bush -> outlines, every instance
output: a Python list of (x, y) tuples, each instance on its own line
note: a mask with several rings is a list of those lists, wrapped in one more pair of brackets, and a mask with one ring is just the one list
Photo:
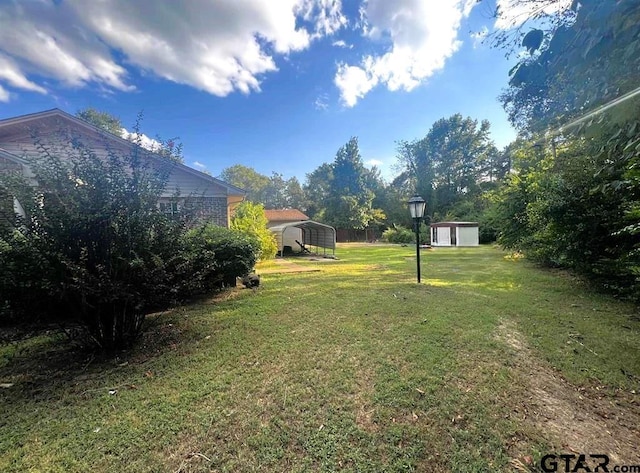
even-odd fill
[(41, 147), (41, 155), (29, 163), (39, 187), (35, 188), (19, 175), (0, 174), (0, 189), (18, 198), (30, 218), (18, 220), (16, 228), (3, 230), (0, 236), (0, 314), (5, 319), (26, 321), (80, 320), (92, 340), (105, 350), (111, 351), (132, 343), (141, 332), (146, 313), (229, 282), (245, 274), (254, 266), (257, 245), (253, 239), (211, 225), (189, 231), (178, 221), (168, 218), (158, 210), (157, 203), (165, 185), (171, 164), (149, 166), (140, 157), (138, 147), (127, 157), (110, 153), (101, 157), (78, 145), (69, 145), (63, 159)]
[(50, 289), (47, 278), (42, 276), (49, 273), (48, 262), (40, 255), (34, 242), (17, 230), (8, 229), (0, 235), (0, 321), (14, 323), (18, 321), (25, 323), (37, 322), (40, 314), (47, 310), (51, 311)]
[(243, 277), (250, 273), (254, 268), (260, 248), (259, 242), (255, 237), (239, 231), (216, 226), (211, 224), (205, 224), (188, 231), (184, 238), (184, 269), (188, 269), (186, 274), (181, 275), (181, 293), (188, 296), (206, 293), (224, 286), (235, 286), (236, 277)]
[(245, 201), (237, 207), (231, 220), (231, 227), (253, 237), (259, 244), (258, 260), (264, 260), (274, 258), (278, 250), (275, 236), (267, 227), (267, 219), (265, 214), (263, 205)]
[(395, 225), (385, 230), (382, 235), (382, 240), (391, 243), (406, 244), (415, 243), (416, 239), (414, 231), (405, 227)]

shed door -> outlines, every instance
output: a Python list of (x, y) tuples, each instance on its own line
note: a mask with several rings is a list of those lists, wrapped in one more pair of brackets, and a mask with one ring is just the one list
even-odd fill
[(453, 227), (452, 227), (450, 232), (451, 244), (452, 246), (456, 246), (456, 241), (457, 228)]

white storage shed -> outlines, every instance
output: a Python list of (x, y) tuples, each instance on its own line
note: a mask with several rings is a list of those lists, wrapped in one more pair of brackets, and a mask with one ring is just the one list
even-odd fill
[(430, 225), (431, 235), (431, 246), (435, 247), (464, 246), (479, 246), (479, 226), (477, 222), (439, 222)]

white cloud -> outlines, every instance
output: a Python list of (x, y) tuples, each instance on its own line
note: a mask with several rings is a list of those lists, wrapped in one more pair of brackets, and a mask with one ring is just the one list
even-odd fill
[(489, 33), (489, 30), (485, 25), (481, 30), (476, 32), (472, 32), (470, 35), (473, 40), (473, 48), (475, 49), (479, 47), (483, 42), (486, 37), (487, 37)]
[(194, 161), (193, 164), (195, 167), (201, 170), (203, 170), (207, 168), (207, 166), (205, 164), (201, 163), (198, 161)]
[(385, 54), (364, 56), (358, 65), (340, 63), (334, 80), (336, 86), (340, 89), (342, 102), (348, 107), (352, 107), (374, 87), (379, 84), (384, 84), (391, 91), (401, 90), (410, 91), (422, 83), (436, 72), (444, 67), (445, 61), (457, 51), (461, 44), (457, 37), (462, 19), (468, 16), (477, 0), (441, 0), (437, 2), (427, 2), (423, 0), (368, 0), (360, 11), (360, 25), (364, 34), (374, 40), (390, 43), (388, 50)]
[(82, 0), (66, 0), (62, 2), (0, 2), (0, 54), (12, 63), (13, 79), (0, 74), (0, 82), (19, 89), (43, 92), (42, 87), (32, 82), (34, 74), (59, 81), (69, 86), (78, 87), (94, 84), (114, 90), (134, 90), (127, 68), (134, 67), (171, 81), (191, 86), (215, 95), (224, 96), (236, 90), (245, 93), (260, 90), (260, 81), (263, 74), (277, 70), (274, 57), (305, 49), (313, 39), (332, 34), (347, 24), (340, 0), (281, 0), (270, 2), (262, 0), (203, 0), (196, 2), (182, 2), (150, 0), (104, 0), (97, 2)]
[(121, 133), (121, 137), (125, 139), (130, 141), (139, 142), (141, 147), (151, 151), (157, 151), (161, 149), (162, 145), (160, 142), (148, 136), (143, 133), (130, 132), (126, 129), (122, 127)]
[(10, 96), (9, 92), (0, 85), (0, 102), (7, 102), (10, 100)]
[(569, 8), (574, 0), (545, 0), (544, 3), (530, 1), (525, 3), (521, 0), (497, 0), (498, 15), (494, 26), (498, 29), (509, 29), (517, 27), (523, 24), (526, 20), (530, 18), (534, 12), (549, 14), (553, 14)]
[(337, 40), (332, 43), (333, 46), (342, 48), (353, 49), (354, 46), (351, 44), (346, 43), (344, 40)]
[(365, 162), (365, 164), (369, 166), (374, 166), (379, 167), (383, 165), (384, 163), (383, 161), (375, 159), (371, 159)]
[(46, 94), (46, 91), (43, 87), (39, 86), (26, 78), (20, 71), (17, 65), (11, 59), (4, 55), (0, 54), (0, 80), (6, 81), (10, 85), (14, 87)]
[(314, 106), (317, 110), (321, 110), (323, 111), (328, 109), (329, 107), (329, 98), (327, 94), (322, 94), (318, 96), (314, 102)]

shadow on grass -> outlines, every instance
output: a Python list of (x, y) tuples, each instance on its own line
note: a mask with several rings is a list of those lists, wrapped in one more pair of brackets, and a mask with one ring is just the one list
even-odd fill
[[(148, 315), (145, 321), (145, 329), (133, 347), (108, 355), (96, 349), (90, 349), (83, 345), (78, 338), (69, 337), (62, 329), (47, 331), (26, 339), (0, 344), (0, 395), (0, 400), (5, 403), (38, 402), (61, 398), (70, 392), (80, 393), (97, 389), (96, 384), (107, 390), (112, 386), (107, 384), (119, 379), (123, 382), (134, 372), (139, 372), (145, 363), (158, 359), (171, 352), (188, 353), (205, 336), (196, 325), (185, 319), (183, 314), (188, 311), (197, 311), (199, 307), (206, 307), (207, 311), (214, 311), (213, 298), (209, 297), (169, 311)], [(224, 294), (215, 297), (225, 298)]]

